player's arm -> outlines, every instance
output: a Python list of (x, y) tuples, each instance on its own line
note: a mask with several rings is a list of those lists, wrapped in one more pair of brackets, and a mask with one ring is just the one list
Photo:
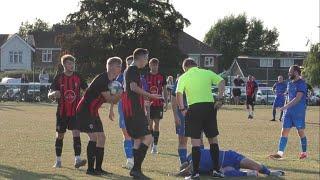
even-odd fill
[(180, 124), (180, 120), (177, 114), (178, 108), (176, 100), (176, 97), (172, 95), (171, 97), (172, 101), (171, 103), (173, 115), (174, 116), (175, 124), (178, 125)]
[(276, 94), (276, 90), (275, 92), (276, 87), (276, 83), (275, 83), (272, 88), (273, 93)]
[(54, 98), (59, 99), (61, 96), (61, 94), (59, 90), (59, 85), (58, 81), (59, 75), (57, 75), (56, 77), (55, 75), (53, 82), (50, 86), (50, 89), (48, 94), (48, 98), (51, 99), (56, 99)]
[(102, 92), (101, 93), (101, 94), (104, 98), (106, 101), (106, 102), (110, 103), (117, 104), (121, 97), (121, 94), (123, 93), (118, 93), (114, 95), (111, 95), (110, 91), (104, 91)]
[(151, 99), (161, 99), (161, 96), (157, 94), (152, 94), (147, 92), (138, 86), (136, 82), (134, 82), (134, 81), (130, 83), (130, 88), (132, 91), (145, 97), (147, 97)]
[(285, 110), (297, 104), (302, 98), (304, 94), (304, 92), (297, 92), (296, 97), (287, 103), (284, 107), (280, 108), (281, 111)]
[(165, 104), (164, 110), (166, 111), (168, 106), (168, 92), (165, 84), (163, 87), (163, 93)]
[(109, 119), (112, 121), (114, 121), (114, 112), (113, 107), (114, 109), (114, 103), (112, 103), (110, 104), (109, 113)]
[(56, 90), (53, 90), (51, 88), (48, 94), (48, 98), (51, 99), (56, 99), (54, 98), (58, 99), (62, 96), (61, 95), (60, 91)]

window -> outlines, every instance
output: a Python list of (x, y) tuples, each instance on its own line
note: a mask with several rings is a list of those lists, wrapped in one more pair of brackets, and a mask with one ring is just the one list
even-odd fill
[(14, 64), (18, 64), (18, 63), (22, 64), (22, 51), (10, 51), (9, 54), (9, 63)]
[(260, 59), (260, 67), (273, 67), (273, 59)]
[(42, 62), (52, 62), (52, 50), (42, 50)]
[(289, 67), (293, 65), (294, 65), (294, 60), (292, 59), (281, 59), (280, 62), (280, 67)]
[(207, 67), (213, 67), (214, 65), (214, 57), (205, 57), (205, 61), (204, 66)]

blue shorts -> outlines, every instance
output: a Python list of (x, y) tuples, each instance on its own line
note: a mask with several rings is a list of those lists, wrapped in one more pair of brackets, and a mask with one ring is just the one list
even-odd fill
[(277, 95), (273, 103), (273, 108), (282, 107), (284, 106), (285, 102), (285, 97), (281, 95), (278, 96)]
[(178, 110), (176, 111), (178, 112), (176, 112), (180, 120), (180, 125), (176, 126), (176, 134), (182, 136), (186, 135), (185, 134), (185, 118), (182, 113)]
[(235, 168), (233, 169), (239, 170), (240, 168), (240, 162), (246, 157), (234, 151), (230, 150), (228, 150), (221, 154), (219, 158), (221, 162), (220, 161), (220, 165), (222, 168), (227, 167), (229, 166)]
[(122, 108), (122, 101), (120, 100), (118, 104), (118, 108), (119, 120), (119, 126), (121, 129), (125, 129), (126, 128), (125, 123), (124, 116)]
[(283, 121), (283, 128), (289, 128), (296, 127), (298, 129), (305, 129), (305, 110), (301, 110), (297, 112), (289, 112), (286, 110), (285, 112), (284, 110)]

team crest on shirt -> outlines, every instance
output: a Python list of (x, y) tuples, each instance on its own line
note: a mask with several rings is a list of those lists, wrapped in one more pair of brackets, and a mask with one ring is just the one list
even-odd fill
[(64, 92), (64, 97), (65, 101), (69, 103), (73, 103), (75, 101), (76, 97), (76, 95), (74, 91), (72, 90), (68, 90)]
[(153, 94), (158, 94), (158, 88), (155, 86), (151, 86), (150, 89), (150, 93)]

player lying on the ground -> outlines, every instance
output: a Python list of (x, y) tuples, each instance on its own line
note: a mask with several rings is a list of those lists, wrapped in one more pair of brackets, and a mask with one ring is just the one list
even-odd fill
[[(282, 176), (285, 174), (284, 171), (278, 170), (272, 170), (272, 171), (262, 164), (250, 159), (239, 153), (231, 150), (225, 151), (219, 150), (219, 163), (221, 167), (221, 171), (223, 172), (225, 176), (237, 177), (242, 176), (258, 176), (259, 173), (267, 175), (276, 176)], [(210, 149), (202, 149), (201, 152), (200, 166), (199, 171), (200, 169), (200, 174), (210, 174), (212, 171), (213, 165), (211, 160)], [(192, 174), (192, 165), (191, 161), (193, 161), (190, 154), (187, 162), (181, 165), (180, 169), (182, 169), (178, 175), (184, 176)], [(252, 170), (250, 171), (241, 171), (240, 169)]]

